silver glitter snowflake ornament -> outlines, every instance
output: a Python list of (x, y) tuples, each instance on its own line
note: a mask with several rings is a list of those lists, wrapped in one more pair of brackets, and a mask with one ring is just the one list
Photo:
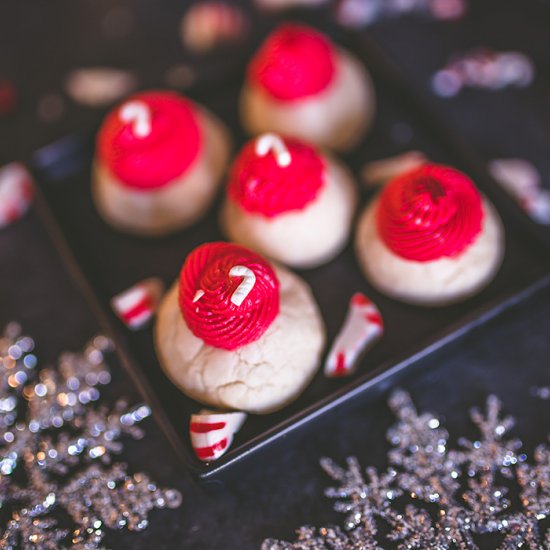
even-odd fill
[(356, 458), (348, 458), (346, 468), (342, 468), (329, 459), (321, 459), (321, 466), (338, 485), (325, 490), (326, 496), (335, 500), (334, 509), (345, 514), (344, 528), (333, 526), (317, 528), (308, 526), (297, 529), (297, 540), (290, 542), (269, 539), (263, 542), (262, 550), (377, 550), (390, 547), (399, 549), (470, 550), (489, 547), (505, 550), (550, 548), (550, 529), (545, 534), (543, 524), (550, 514), (550, 448), (543, 444), (536, 448), (533, 464), (527, 464), (525, 454), (520, 454), (521, 441), (507, 436), (513, 425), (513, 418), (501, 416), (501, 404), (495, 396), (489, 396), (485, 412), (473, 408), (471, 417), (481, 436), (473, 442), (461, 437), (458, 449), (448, 449), (448, 434), (437, 417), (431, 414), (418, 414), (409, 395), (399, 389), (390, 396), (389, 405), (399, 421), (388, 430), (387, 436), (392, 448), (388, 452), (388, 469), (381, 474), (374, 468), (367, 468), (365, 476)]
[(144, 473), (129, 475), (124, 464), (112, 464), (112, 455), (122, 452), (121, 437), (125, 435), (139, 440), (144, 435), (139, 423), (152, 413), (147, 405), (139, 405), (129, 409), (125, 401), (119, 400), (112, 409), (97, 404), (101, 386), (109, 383), (111, 379), (105, 356), (112, 350), (111, 341), (98, 335), (80, 354), (68, 353), (63, 354), (56, 368), (39, 368), (32, 338), (21, 336), (19, 326), (11, 323), (0, 338), (0, 508), (10, 518), (0, 531), (0, 548), (13, 549), (17, 548), (49, 550), (70, 547), (85, 550), (98, 549), (108, 529), (143, 530), (147, 525), (147, 514), (154, 508), (174, 508), (182, 504), (179, 491), (158, 488)]

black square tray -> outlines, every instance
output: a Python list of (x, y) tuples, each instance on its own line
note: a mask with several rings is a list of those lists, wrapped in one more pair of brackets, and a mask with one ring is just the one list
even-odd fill
[[(348, 400), (385, 388), (397, 380), (399, 373), (447, 343), (456, 339), (550, 283), (550, 245), (541, 233), (487, 175), (482, 162), (434, 117), (403, 82), (368, 36), (361, 34), (347, 39), (346, 45), (367, 63), (375, 81), (378, 103), (375, 127), (356, 150), (345, 158), (356, 174), (366, 161), (413, 149), (424, 151), (434, 161), (451, 164), (467, 172), (494, 203), (503, 219), (506, 232), (506, 252), (503, 266), (494, 281), (480, 294), (462, 303), (444, 308), (423, 308), (401, 304), (378, 293), (363, 278), (357, 266), (351, 244), (334, 260), (323, 267), (299, 272), (311, 286), (325, 319), (330, 344), (342, 323), (350, 296), (357, 291), (365, 292), (379, 306), (385, 321), (386, 332), (379, 344), (366, 355), (355, 375), (346, 379), (328, 380), (319, 372), (303, 395), (280, 412), (263, 416), (250, 415), (227, 454), (214, 463), (203, 464), (194, 457), (188, 437), (188, 417), (200, 408), (199, 404), (185, 396), (171, 384), (161, 370), (154, 353), (151, 329), (131, 333), (116, 321), (108, 306), (110, 297), (148, 276), (160, 276), (169, 286), (176, 277), (186, 254), (200, 243), (223, 238), (218, 227), (219, 199), (200, 223), (172, 236), (156, 240), (139, 239), (115, 231), (102, 221), (91, 202), (89, 183), (90, 164), (93, 152), (93, 133), (72, 135), (37, 152), (30, 161), (38, 182), (56, 222), (44, 211), (46, 226), (69, 268), (79, 278), (82, 287), (103, 325), (117, 343), (122, 362), (127, 366), (140, 390), (152, 406), (160, 425), (189, 470), (202, 479), (214, 478), (256, 451), (277, 440)], [(237, 148), (245, 138), (237, 121), (237, 99), (244, 68), (240, 65), (218, 82), (199, 83), (187, 93), (222, 117), (232, 128)], [(363, 190), (362, 207), (369, 200), (369, 192)]]

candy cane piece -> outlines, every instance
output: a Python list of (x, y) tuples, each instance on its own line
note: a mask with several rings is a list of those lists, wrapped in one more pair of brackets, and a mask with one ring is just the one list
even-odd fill
[(509, 193), (515, 198), (520, 201), (533, 195), (541, 188), (542, 180), (540, 173), (532, 163), (524, 159), (518, 158), (492, 159), (488, 165), (490, 173), (497, 182)]
[(198, 414), (191, 415), (190, 430), (190, 437), (192, 446), (197, 457), (202, 461), (208, 462), (219, 458), (228, 450), (233, 440), (235, 434), (240, 428), (246, 419), (247, 415), (243, 412), (219, 413), (207, 410), (201, 410)]
[(277, 163), (280, 167), (286, 167), (290, 165), (291, 161), (291, 156), (283, 140), (278, 136), (271, 133), (267, 133), (257, 138), (255, 149), (257, 155), (264, 157), (266, 155), (272, 150)]
[(536, 222), (543, 225), (550, 225), (550, 191), (542, 188), (520, 202), (520, 204), (527, 214)]
[(240, 306), (254, 287), (256, 281), (256, 277), (253, 271), (246, 266), (236, 265), (229, 270), (229, 276), (234, 277), (243, 277), (243, 281), (241, 283), (233, 293), (231, 297), (231, 302), (236, 305)]
[(489, 162), (489, 170), (494, 179), (512, 196), (523, 210), (536, 222), (545, 225), (550, 224), (550, 192), (542, 186), (542, 178), (536, 167), (528, 161), (520, 158), (511, 158), (507, 159), (496, 159)]
[(133, 72), (109, 67), (103, 67), (99, 66), (76, 69), (69, 74), (65, 80), (64, 90), (70, 98), (78, 104), (90, 107), (96, 107), (107, 106), (125, 97), (138, 87), (138, 78)]
[(184, 46), (198, 53), (205, 53), (226, 44), (231, 44), (241, 41), (247, 35), (250, 24), (247, 14), (238, 6), (225, 2), (212, 1), (214, 2), (205, 1), (192, 6), (185, 15), (180, 24), (180, 36)]
[(361, 293), (356, 293), (351, 299), (347, 315), (344, 323), (332, 346), (325, 363), (324, 372), (327, 377), (336, 377), (347, 376), (353, 373), (357, 366), (357, 358), (368, 348), (373, 346), (383, 335), (384, 327), (382, 316), (374, 303)]
[(34, 195), (34, 186), (31, 175), (23, 165), (17, 162), (13, 162), (0, 169), (0, 228), (7, 226), (21, 218), (28, 210), (32, 202)]
[(526, 87), (531, 83), (535, 75), (535, 68), (532, 60), (523, 53), (514, 51), (500, 52), (487, 49), (474, 49), (454, 59), (441, 70), (435, 73), (432, 79), (432, 86), (437, 94), (446, 97), (454, 96), (465, 86), (495, 90), (499, 90), (509, 86)]
[(141, 101), (130, 101), (122, 106), (120, 112), (120, 117), (123, 122), (132, 123), (132, 129), (136, 137), (142, 138), (146, 137), (150, 134), (152, 129), (151, 124), (151, 113), (147, 104)]
[(137, 330), (143, 328), (151, 319), (155, 313), (164, 290), (164, 285), (160, 279), (156, 278), (149, 278), (134, 285), (111, 299), (111, 306), (115, 313), (126, 326), (132, 330)]
[(201, 298), (205, 295), (205, 291), (201, 289), (199, 289), (195, 294), (194, 298), (193, 298), (192, 302), (195, 303)]

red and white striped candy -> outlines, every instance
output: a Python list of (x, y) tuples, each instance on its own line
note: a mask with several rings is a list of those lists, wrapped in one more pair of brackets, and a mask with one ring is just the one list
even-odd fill
[(489, 162), (489, 170), (494, 179), (509, 193), (518, 200), (522, 200), (537, 192), (541, 187), (542, 178), (535, 166), (530, 162), (524, 159), (518, 158), (505, 158), (503, 159), (494, 159)]
[(74, 102), (87, 107), (100, 107), (109, 105), (126, 96), (131, 92), (138, 87), (138, 80), (136, 76), (133, 72), (126, 70), (100, 66), (98, 67), (90, 67), (73, 70), (67, 77), (65, 81), (65, 90), (67, 94)]
[(542, 187), (542, 178), (536, 167), (527, 160), (515, 158), (497, 159), (489, 162), (489, 170), (494, 178), (517, 202), (520, 206), (532, 219), (538, 223), (546, 225), (550, 224), (550, 191)]
[(466, 0), (429, 0), (429, 10), (435, 19), (440, 20), (454, 20), (462, 18), (465, 14), (467, 8), (466, 4)]
[(540, 188), (536, 192), (522, 200), (520, 204), (527, 214), (536, 222), (543, 225), (550, 225), (550, 190)]
[(7, 226), (21, 218), (27, 211), (34, 197), (34, 186), (31, 175), (21, 163), (13, 162), (0, 169), (0, 228)]
[(384, 324), (380, 312), (374, 303), (361, 293), (356, 293), (351, 299), (346, 319), (340, 332), (336, 338), (325, 362), (324, 372), (327, 377), (338, 377), (350, 375), (356, 370), (358, 356), (379, 340), (384, 333)]
[(184, 45), (195, 52), (204, 53), (221, 45), (242, 40), (245, 36), (248, 29), (248, 20), (245, 13), (239, 7), (223, 2), (214, 1), (196, 4), (190, 8), (182, 20), (180, 29), (181, 39)]
[(499, 90), (509, 86), (526, 87), (532, 82), (535, 72), (533, 61), (523, 53), (514, 51), (500, 52), (483, 48), (478, 48), (456, 57), (441, 70), (435, 73), (432, 80), (432, 87), (437, 94), (444, 97), (452, 97), (459, 93), (464, 86), (494, 90)]
[(138, 283), (121, 293), (115, 296), (111, 300), (111, 306), (115, 313), (127, 327), (133, 330), (137, 330), (143, 327), (148, 323), (155, 313), (164, 290), (164, 286), (161, 280), (157, 278), (149, 278)]
[(233, 440), (235, 434), (243, 424), (247, 416), (246, 413), (241, 412), (221, 413), (216, 413), (212, 411), (203, 410), (198, 414), (191, 415), (190, 430), (190, 437), (192, 446), (197, 457), (202, 461), (207, 462), (215, 460), (221, 457), (229, 448)]

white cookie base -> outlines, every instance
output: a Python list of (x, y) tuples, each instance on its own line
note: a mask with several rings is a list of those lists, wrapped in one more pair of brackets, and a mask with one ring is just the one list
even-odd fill
[(345, 245), (348, 239), (357, 202), (357, 189), (351, 175), (343, 165), (326, 157), (326, 168), (323, 187), (314, 201), (301, 210), (292, 211), (270, 218), (246, 211), (231, 199), (226, 198), (221, 214), (221, 226), (230, 239), (275, 260), (293, 267), (304, 268), (314, 267), (329, 261), (338, 254)]
[(282, 268), (276, 267), (276, 273), (280, 283), (280, 313), (259, 340), (233, 351), (224, 350), (207, 345), (190, 331), (181, 315), (178, 302), (178, 282), (174, 284), (160, 306), (155, 329), (155, 342), (158, 358), (168, 377), (188, 396), (209, 406), (262, 414), (280, 409), (298, 397), (309, 383), (319, 367), (321, 354), (325, 341), (324, 325), (316, 303), (307, 284), (297, 276)]
[(379, 236), (375, 221), (378, 199), (375, 199), (365, 210), (359, 221), (356, 238), (356, 253), (361, 269), (370, 282), (382, 292), (396, 299), (415, 304), (430, 306), (444, 305), (461, 300), (478, 292), (492, 280), (501, 265), (504, 252), (504, 230), (499, 216), (494, 208), (487, 200), (483, 200), (484, 218), (482, 230), (475, 241), (456, 258), (446, 258), (425, 262), (416, 262), (401, 258), (388, 249)]
[(231, 142), (227, 128), (211, 114), (197, 107), (202, 135), (203, 149), (184, 175), (157, 189), (146, 191), (135, 190), (125, 185), (97, 159), (94, 163), (92, 181), (92, 194), (98, 211), (109, 224), (120, 230), (145, 236), (161, 236), (188, 226), (200, 218), (209, 207), (215, 196), (227, 164), (231, 147)]
[(313, 96), (290, 102), (284, 102), (274, 99), (259, 87), (246, 82), (240, 97), (240, 110), (243, 127), (252, 135), (268, 132), (275, 132), (294, 137), (338, 151), (345, 151), (353, 148), (371, 125), (373, 121), (375, 110), (375, 96), (372, 81), (364, 66), (352, 55), (342, 50), (338, 50), (337, 76), (327, 89)]

